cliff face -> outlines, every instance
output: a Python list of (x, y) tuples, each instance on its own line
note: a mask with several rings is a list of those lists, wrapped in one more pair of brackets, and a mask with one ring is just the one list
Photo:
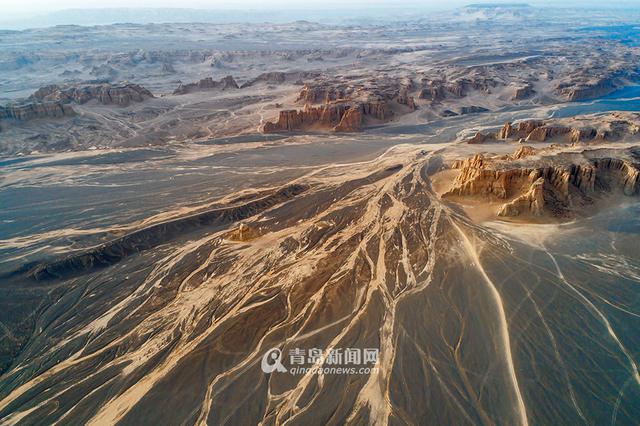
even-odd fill
[(310, 85), (308, 84), (303, 86), (297, 98), (296, 102), (310, 103), (314, 104), (319, 103), (328, 103), (343, 99), (346, 99), (350, 97), (353, 91), (352, 89), (340, 86), (335, 87), (327, 85)]
[(591, 152), (579, 161), (563, 158), (552, 159), (550, 166), (548, 161), (539, 164), (535, 161), (517, 161), (533, 154), (528, 148), (526, 152), (521, 150), (508, 158), (488, 159), (479, 154), (454, 165), (460, 172), (452, 188), (442, 197), (465, 197), (480, 198), (494, 202), (503, 202), (495, 213), (499, 216), (509, 217), (526, 216), (540, 217), (545, 216), (565, 218), (583, 214), (582, 207), (592, 204), (597, 196), (602, 193), (620, 193), (626, 196), (640, 196), (640, 163), (638, 158), (622, 156), (624, 158), (600, 157)]
[(305, 130), (314, 127), (318, 127), (339, 132), (360, 131), (364, 116), (368, 116), (380, 120), (385, 120), (391, 117), (392, 113), (385, 102), (369, 102), (357, 103), (345, 102), (328, 104), (315, 107), (308, 105), (302, 110), (290, 110), (280, 111), (277, 122), (267, 122), (262, 129), (266, 133), (283, 132)]
[(14, 119), (24, 121), (41, 118), (56, 118), (75, 115), (75, 112), (70, 105), (67, 105), (60, 102), (47, 102), (43, 103), (31, 103), (20, 105), (8, 105), (5, 107), (0, 107), (0, 119)]
[(194, 83), (182, 84), (172, 93), (175, 95), (180, 95), (200, 91), (214, 89), (228, 90), (229, 89), (238, 89), (239, 87), (237, 83), (233, 77), (229, 75), (218, 81), (214, 81), (211, 76)]
[(416, 105), (414, 97), (409, 95), (407, 90), (402, 90), (399, 94), (396, 100), (398, 104), (404, 105), (408, 107), (412, 111), (417, 109), (417, 105)]
[(351, 108), (346, 111), (342, 117), (339, 124), (335, 128), (334, 126), (334, 131), (339, 132), (355, 132), (361, 130), (362, 120), (362, 113), (359, 108)]
[(525, 85), (513, 87), (512, 94), (511, 100), (523, 100), (529, 98), (535, 94), (535, 90), (533, 88), (530, 84), (523, 84)]
[(300, 71), (282, 72), (275, 71), (263, 73), (252, 79), (247, 81), (241, 85), (241, 89), (262, 83), (273, 85), (277, 85), (289, 82), (294, 82), (297, 84), (302, 84), (301, 79), (317, 78), (321, 75), (319, 72), (311, 71)]
[(434, 102), (442, 100), (446, 97), (446, 90), (442, 81), (434, 80), (427, 80), (424, 87), (420, 91), (418, 97), (421, 99), (426, 99)]
[(122, 106), (127, 106), (134, 102), (142, 102), (146, 99), (153, 97), (153, 94), (142, 86), (127, 83), (119, 85), (104, 84), (86, 85), (76, 87), (62, 88), (56, 85), (42, 87), (32, 95), (29, 99), (38, 102), (52, 102), (69, 103), (74, 102), (79, 104), (83, 104), (94, 99), (101, 103), (106, 105), (111, 104)]
[(603, 78), (591, 83), (567, 87), (559, 86), (558, 91), (567, 101), (575, 101), (600, 97), (608, 94), (614, 91), (617, 87), (613, 79), (609, 78)]
[(542, 121), (534, 120), (528, 120), (522, 121), (515, 125), (507, 123), (496, 133), (486, 133), (484, 134), (479, 132), (466, 141), (471, 144), (483, 143), (495, 139), (499, 140), (520, 139), (526, 142), (544, 142), (555, 139), (560, 139), (566, 142), (575, 143), (596, 140), (613, 140), (621, 138), (625, 136), (631, 136), (640, 133), (640, 128), (636, 122), (620, 119), (616, 119), (605, 123), (605, 127), (599, 129), (589, 126), (567, 126), (560, 124), (546, 123)]

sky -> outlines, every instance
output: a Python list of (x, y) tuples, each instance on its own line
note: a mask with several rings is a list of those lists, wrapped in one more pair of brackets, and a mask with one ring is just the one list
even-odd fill
[[(5, 13), (35, 13), (66, 9), (105, 8), (176, 8), (217, 9), (262, 9), (269, 8), (322, 9), (329, 8), (390, 7), (397, 8), (406, 7), (414, 7), (438, 9), (444, 9), (462, 6), (469, 3), (488, 2), (484, 0), (331, 0), (179, 0), (77, 0), (24, 0), (20, 1), (10, 0), (0, 0), (0, 9)], [(601, 0), (563, 0), (559, 1), (549, 0), (492, 0), (491, 3), (510, 2), (526, 2), (530, 4), (563, 5), (588, 5), (595, 6), (604, 4)], [(640, 0), (619, 0), (612, 3), (619, 5), (634, 5), (640, 7)]]
[(249, 10), (259, 11), (264, 10), (276, 11), (281, 10), (297, 11), (312, 10), (330, 10), (334, 12), (341, 10), (356, 11), (372, 11), (378, 9), (391, 9), (398, 10), (404, 8), (415, 10), (438, 10), (458, 8), (471, 3), (525, 3), (535, 6), (616, 8), (640, 8), (640, 0), (615, 0), (611, 2), (604, 2), (600, 0), (347, 0), (189, 0), (29, 0), (0, 0), (0, 24), (14, 18), (31, 20), (58, 11), (72, 9), (137, 8), (179, 8), (224, 10), (232, 10), (236, 11)]
[(388, 0), (352, 0), (348, 2), (337, 0), (182, 0), (178, 2), (174, 0), (60, 0), (53, 1), (49, 0), (26, 0), (22, 1), (0, 0), (0, 9), (6, 12), (39, 12), (80, 8), (165, 8), (225, 9), (237, 10), (242, 9), (291, 8), (301, 9), (308, 8), (325, 8), (340, 7), (347, 4), (352, 8), (356, 7), (385, 6), (399, 7), (406, 5), (414, 7), (419, 6), (427, 6), (445, 8), (453, 3), (464, 5), (465, 1), (459, 0), (446, 1), (428, 0), (419, 1), (405, 0), (394, 1)]

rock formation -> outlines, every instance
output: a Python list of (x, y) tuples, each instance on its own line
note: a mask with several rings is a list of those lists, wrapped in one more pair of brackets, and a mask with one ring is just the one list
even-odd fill
[(277, 122), (267, 122), (263, 127), (263, 132), (268, 133), (295, 131), (311, 129), (329, 129), (339, 132), (346, 131), (350, 132), (360, 130), (364, 117), (370, 117), (379, 120), (385, 120), (391, 117), (392, 113), (387, 104), (383, 102), (339, 102), (317, 106), (305, 105), (303, 110), (290, 110), (280, 111)]
[(595, 98), (606, 95), (614, 91), (618, 87), (611, 78), (602, 78), (592, 82), (573, 85), (560, 84), (557, 89), (560, 95), (564, 97), (568, 101), (576, 101)]
[(414, 97), (409, 95), (407, 90), (402, 90), (398, 96), (396, 100), (398, 104), (404, 105), (408, 107), (413, 111), (417, 109), (417, 107), (415, 103)]
[(273, 85), (277, 85), (289, 82), (294, 82), (306, 79), (318, 78), (321, 73), (309, 71), (298, 71), (286, 72), (275, 71), (263, 73), (252, 79), (247, 81), (240, 86), (242, 88), (250, 87), (256, 84), (263, 83)]
[[(496, 134), (490, 133), (486, 134), (478, 133), (466, 142), (472, 144), (481, 143), (495, 139), (500, 140), (518, 139), (527, 142), (546, 142), (550, 140), (557, 140), (569, 143), (576, 143), (594, 141), (614, 140), (640, 133), (640, 127), (637, 116), (627, 113), (613, 113), (607, 118), (586, 124), (577, 124), (568, 120), (566, 125), (561, 121), (550, 120), (546, 121), (532, 120), (524, 120), (516, 124), (506, 123)], [(600, 128), (593, 127), (596, 125), (600, 126)]]
[(217, 89), (225, 90), (232, 89), (238, 89), (239, 87), (237, 83), (233, 77), (229, 75), (215, 82), (211, 76), (194, 83), (180, 84), (178, 88), (174, 90), (173, 95), (180, 95), (204, 90)]
[(469, 144), (481, 144), (487, 142), (487, 141), (495, 139), (493, 134), (484, 134), (480, 132), (476, 132), (474, 136), (466, 141)]
[(125, 83), (118, 85), (113, 85), (106, 83), (101, 84), (92, 84), (62, 88), (56, 85), (46, 86), (41, 88), (32, 94), (29, 99), (38, 102), (52, 102), (69, 103), (74, 102), (78, 104), (83, 104), (94, 99), (100, 103), (107, 105), (114, 104), (120, 106), (127, 106), (133, 102), (140, 102), (153, 97), (152, 93), (143, 87), (135, 84)]
[(510, 123), (507, 122), (501, 129), (498, 133), (497, 135), (497, 139), (501, 139), (502, 140), (510, 138), (515, 132), (515, 130)]
[(515, 152), (515, 153), (510, 156), (510, 158), (516, 160), (531, 156), (536, 154), (536, 152), (535, 148), (528, 146), (520, 146)]
[(427, 85), (421, 89), (418, 95), (419, 99), (426, 99), (434, 102), (438, 101), (443, 100), (446, 96), (445, 92), (446, 90), (442, 81), (434, 80), (426, 80), (424, 83)]
[(58, 101), (56, 102), (28, 103), (19, 105), (8, 105), (4, 107), (0, 107), (0, 119), (15, 119), (21, 121), (26, 121), (41, 118), (56, 118), (75, 115), (75, 112), (70, 105), (66, 105)]
[(532, 85), (528, 84), (513, 87), (511, 99), (514, 100), (523, 100), (531, 97), (535, 92)]
[(630, 197), (640, 195), (640, 155), (630, 150), (606, 157), (596, 150), (582, 152), (580, 156), (561, 154), (552, 155), (540, 160), (527, 159), (536, 152), (529, 147), (521, 147), (514, 155), (505, 157), (485, 158), (481, 153), (463, 161), (455, 163), (453, 167), (460, 170), (452, 188), (442, 197), (469, 197), (498, 202), (500, 206), (495, 213), (499, 216), (513, 217), (522, 216), (566, 218), (584, 214), (582, 207), (592, 204), (600, 193), (620, 193)]
[(342, 86), (335, 86), (323, 84), (305, 84), (301, 90), (296, 101), (296, 102), (311, 103), (313, 104), (318, 103), (327, 103), (343, 99), (348, 99), (350, 96), (353, 90)]
[(334, 126), (334, 131), (339, 132), (355, 132), (361, 130), (362, 120), (362, 111), (358, 108), (351, 108), (346, 111), (342, 117), (339, 124), (335, 128)]
[(462, 106), (459, 111), (459, 114), (462, 115), (487, 112), (490, 111), (486, 108), (472, 105), (473, 106)]

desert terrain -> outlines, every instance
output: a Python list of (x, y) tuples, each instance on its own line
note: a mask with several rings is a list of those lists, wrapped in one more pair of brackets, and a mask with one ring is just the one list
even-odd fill
[[(634, 425), (640, 417), (640, 313), (640, 238), (640, 37), (634, 14), (511, 5), (507, 7), (474, 6), (399, 20), (352, 24), (308, 22), (237, 24), (184, 23), (63, 26), (0, 33), (0, 424), (591, 424)], [(288, 354), (297, 349), (374, 348), (378, 356), (374, 369), (362, 374), (292, 374)], [(279, 349), (290, 372), (265, 372), (260, 363), (271, 348)]]

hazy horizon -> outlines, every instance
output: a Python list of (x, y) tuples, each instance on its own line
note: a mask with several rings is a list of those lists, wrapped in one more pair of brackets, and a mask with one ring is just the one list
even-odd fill
[(502, 1), (477, 1), (453, 0), (445, 4), (431, 0), (424, 2), (411, 0), (396, 2), (385, 0), (356, 1), (347, 3), (334, 0), (308, 2), (303, 4), (287, 0), (272, 1), (267, 4), (254, 0), (244, 0), (232, 3), (220, 1), (185, 0), (176, 8), (175, 3), (164, 0), (115, 0), (105, 7), (105, 3), (96, 1), (62, 0), (53, 8), (44, 0), (36, 0), (25, 3), (13, 3), (4, 7), (0, 22), (0, 30), (21, 30), (50, 27), (60, 25), (106, 25), (118, 23), (148, 24), (157, 23), (198, 22), (216, 24), (269, 22), (279, 24), (302, 20), (334, 24), (343, 24), (416, 19), (429, 16), (432, 12), (452, 11), (471, 4), (522, 4), (540, 8), (556, 8), (604, 10), (640, 9), (640, 0), (618, 2), (614, 5), (603, 6), (598, 2), (590, 0), (583, 2), (559, 2), (541, 0), (526, 2)]
[(435, 0), (419, 1), (409, 0), (400, 2), (385, 0), (354, 1), (347, 3), (336, 0), (319, 1), (313, 0), (303, 3), (287, 0), (277, 0), (268, 2), (253, 0), (243, 0), (231, 3), (220, 0), (183, 0), (178, 7), (175, 2), (167, 0), (114, 0), (105, 5), (103, 1), (63, 0), (56, 2), (54, 7), (48, 0), (35, 0), (27, 2), (16, 2), (4, 5), (3, 14), (49, 13), (68, 10), (103, 9), (189, 9), (242, 11), (243, 10), (312, 10), (341, 9), (346, 10), (376, 8), (399, 9), (405, 8), (422, 9), (452, 9), (472, 4), (508, 4), (521, 3), (533, 6), (556, 7), (575, 7), (579, 6), (603, 8), (640, 7), (640, 0), (629, 0), (603, 6), (602, 2), (593, 0), (560, 2), (549, 0), (519, 1), (500, 0), (496, 1), (452, 0), (444, 4)]

